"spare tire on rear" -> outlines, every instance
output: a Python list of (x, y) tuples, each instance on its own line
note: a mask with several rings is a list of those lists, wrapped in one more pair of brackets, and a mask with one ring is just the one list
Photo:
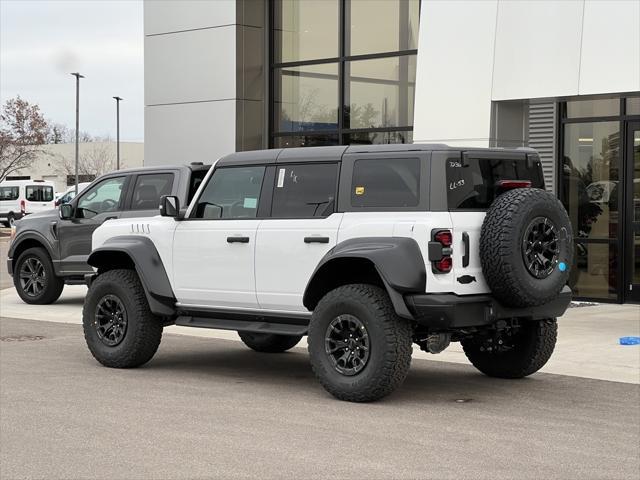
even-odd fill
[(572, 229), (567, 213), (560, 201), (551, 193), (541, 189), (529, 188), (519, 188), (504, 193), (495, 200), (488, 210), (482, 226), (480, 240), (480, 257), (484, 276), (495, 298), (503, 304), (512, 307), (525, 307), (542, 305), (556, 298), (568, 281), (573, 256)]

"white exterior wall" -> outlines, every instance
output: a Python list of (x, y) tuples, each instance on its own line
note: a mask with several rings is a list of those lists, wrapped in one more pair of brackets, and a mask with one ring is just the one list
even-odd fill
[(464, 0), (422, 0), (415, 101), (414, 142), (445, 142), (453, 145), (490, 146), (491, 102), (499, 100), (536, 99), (640, 91), (640, 0), (566, 0), (562, 1)]
[(164, 165), (196, 161), (209, 162), (236, 150), (236, 0), (201, 1), (159, 0), (144, 0), (145, 56), (145, 138), (146, 146), (145, 165)]

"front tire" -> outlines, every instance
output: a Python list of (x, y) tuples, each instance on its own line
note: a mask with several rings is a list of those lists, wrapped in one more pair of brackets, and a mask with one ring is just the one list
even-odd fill
[(263, 353), (282, 353), (294, 347), (298, 344), (302, 337), (297, 336), (261, 333), (243, 332), (238, 332), (240, 338), (244, 344), (255, 351)]
[(476, 368), (487, 376), (499, 378), (523, 378), (536, 372), (546, 364), (553, 352), (557, 338), (557, 322), (555, 318), (550, 318), (537, 321), (525, 321), (509, 335), (489, 336), (477, 336), (462, 340), (462, 346), (465, 354), (469, 360)]
[(17, 292), (20, 297), (25, 303), (39, 305), (50, 304), (56, 301), (59, 297), (64, 287), (64, 283), (63, 279), (56, 276), (53, 267), (51, 260), (46, 250), (40, 247), (26, 249), (18, 258), (13, 275), (13, 282)]
[(340, 287), (326, 294), (319, 302), (313, 313), (308, 334), (308, 347), (312, 368), (316, 376), (325, 389), (338, 399), (355, 402), (365, 402), (377, 400), (391, 393), (402, 384), (409, 370), (412, 350), (412, 329), (409, 323), (397, 315), (386, 292), (379, 287), (363, 284), (353, 284)]
[(88, 291), (83, 308), (83, 326), (86, 343), (94, 358), (107, 367), (118, 368), (130, 368), (137, 367), (151, 360), (157, 350), (161, 340), (163, 325), (160, 319), (151, 312), (143, 287), (135, 271), (126, 269), (109, 270), (99, 275), (94, 281)]

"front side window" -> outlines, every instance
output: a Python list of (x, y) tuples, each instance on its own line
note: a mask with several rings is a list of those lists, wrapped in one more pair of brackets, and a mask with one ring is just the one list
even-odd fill
[(117, 177), (105, 180), (92, 187), (82, 195), (78, 202), (76, 216), (79, 218), (91, 218), (101, 213), (118, 211), (123, 190), (125, 177)]
[(278, 218), (299, 218), (322, 217), (329, 215), (333, 212), (335, 203), (338, 169), (336, 164), (307, 164), (305, 165), (285, 165), (276, 167), (276, 183), (274, 191), (272, 209), (272, 216)]
[(353, 207), (415, 207), (419, 204), (420, 167), (419, 158), (406, 158), (402, 159), (379, 159), (355, 160), (351, 194), (351, 203)]
[(231, 167), (216, 169), (201, 194), (194, 208), (191, 218), (206, 219), (232, 219), (255, 218), (257, 214), (258, 204), (264, 175), (265, 167), (261, 166), (254, 167)]
[(53, 187), (49, 186), (37, 186), (33, 185), (26, 187), (26, 200), (36, 202), (48, 202), (52, 201), (54, 196)]
[(19, 187), (15, 186), (16, 187), (13, 186), (9, 187), (0, 187), (0, 200), (14, 200), (18, 199), (19, 195)]
[(131, 210), (149, 210), (158, 209), (160, 201), (160, 197), (166, 195), (171, 195), (174, 178), (174, 173), (156, 173), (154, 174), (139, 175), (136, 180), (131, 207)]

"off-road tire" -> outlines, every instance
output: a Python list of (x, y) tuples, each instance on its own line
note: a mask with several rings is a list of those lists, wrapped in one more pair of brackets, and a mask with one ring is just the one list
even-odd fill
[(297, 336), (259, 333), (245, 332), (238, 332), (239, 336), (243, 343), (253, 350), (258, 352), (267, 353), (282, 353), (296, 346), (302, 338), (302, 336)]
[[(89, 349), (96, 360), (107, 367), (118, 368), (130, 368), (137, 367), (151, 360), (158, 348), (161, 341), (163, 326), (162, 321), (151, 312), (143, 287), (136, 272), (128, 269), (118, 269), (107, 271), (99, 275), (93, 282), (86, 296), (83, 311), (83, 326), (85, 339)], [(127, 328), (123, 339), (118, 345), (110, 346), (104, 344), (100, 338), (94, 325), (96, 309), (99, 301), (107, 295), (112, 295), (118, 298), (123, 304), (127, 317)]]
[[(526, 377), (536, 372), (546, 364), (553, 352), (557, 338), (557, 322), (555, 318), (534, 321), (524, 321), (520, 328), (521, 330), (517, 335), (512, 349), (507, 351), (493, 350), (487, 351), (485, 342), (481, 338), (475, 337), (462, 340), (462, 346), (465, 354), (471, 363), (480, 371), (486, 375), (492, 377), (513, 379)], [(484, 344), (484, 350), (480, 349)]]
[[(40, 247), (33, 247), (26, 250), (20, 254), (13, 270), (13, 282), (18, 294), (23, 301), (28, 304), (41, 305), (50, 304), (56, 301), (60, 296), (64, 287), (64, 280), (56, 275), (50, 258), (46, 250)], [(23, 289), (20, 280), (20, 273), (23, 265), (29, 258), (34, 258), (42, 264), (43, 268), (45, 285), (39, 295), (35, 296), (28, 295)]]
[[(556, 298), (568, 281), (573, 260), (573, 235), (569, 218), (561, 202), (551, 193), (541, 189), (531, 188), (521, 188), (509, 191), (499, 196), (488, 209), (481, 229), (480, 242), (480, 258), (484, 276), (495, 298), (505, 305), (512, 307), (525, 307), (542, 305)], [(523, 256), (523, 240), (528, 227), (537, 217), (548, 218), (557, 227), (558, 247), (557, 263), (552, 272), (545, 278), (537, 278), (528, 271)]]
[[(326, 390), (338, 399), (355, 402), (365, 402), (377, 400), (391, 393), (402, 384), (410, 368), (413, 330), (410, 323), (396, 314), (387, 293), (381, 288), (365, 284), (350, 284), (335, 289), (326, 294), (320, 301), (313, 312), (308, 334), (308, 348), (313, 372)], [(342, 375), (334, 366), (325, 350), (325, 337), (329, 325), (337, 316), (346, 314), (356, 316), (366, 327), (370, 342), (369, 358), (362, 371), (352, 376)]]

